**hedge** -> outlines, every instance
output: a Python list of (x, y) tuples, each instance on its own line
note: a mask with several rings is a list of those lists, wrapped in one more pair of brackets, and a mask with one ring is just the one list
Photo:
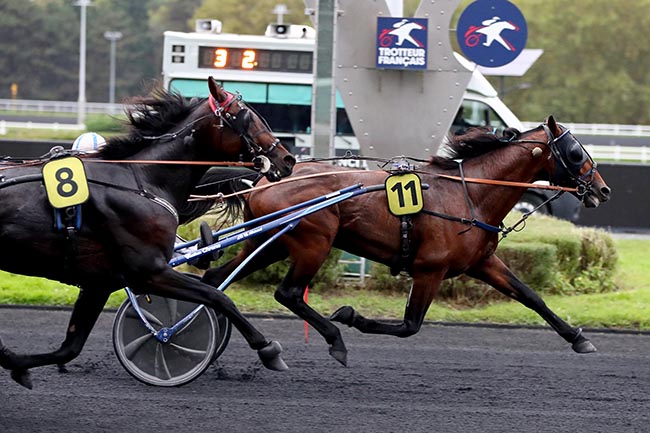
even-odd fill
[[(607, 232), (598, 229), (578, 227), (569, 222), (543, 215), (535, 215), (527, 220), (525, 229), (511, 233), (499, 243), (497, 254), (519, 278), (539, 294), (569, 294), (605, 292), (615, 290), (614, 275), (618, 258), (612, 238)], [(474, 304), (489, 301), (506, 299), (503, 295), (485, 284), (465, 276), (443, 281), (436, 298), (460, 304)], [(358, 282), (342, 278), (344, 267), (338, 263), (342, 251), (334, 250), (311, 284), (311, 288), (321, 291), (349, 289), (358, 286)], [(373, 290), (408, 293), (412, 280), (405, 275), (391, 276), (387, 267), (376, 263), (370, 263), (370, 277), (366, 279), (365, 287)], [(288, 271), (288, 261), (284, 261), (257, 272), (244, 280), (243, 284), (265, 290), (280, 283)], [(198, 236), (198, 224), (194, 223), (178, 231), (185, 237), (191, 239)], [(218, 263), (224, 263), (238, 252), (242, 245), (237, 244), (227, 249)], [(506, 226), (513, 224), (520, 214), (513, 212), (505, 221)]]

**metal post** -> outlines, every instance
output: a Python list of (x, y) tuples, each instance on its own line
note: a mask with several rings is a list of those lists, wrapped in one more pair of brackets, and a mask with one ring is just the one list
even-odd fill
[[(122, 33), (118, 31), (107, 31), (103, 33), (105, 38), (110, 41), (110, 67), (109, 90), (109, 103), (114, 105), (115, 101), (115, 80), (116, 58), (116, 41), (122, 38)], [(111, 107), (111, 112), (113, 112), (113, 107)]]
[(74, 5), (81, 7), (80, 28), (80, 42), (79, 81), (78, 112), (78, 117), (77, 124), (84, 124), (85, 120), (85, 108), (86, 98), (85, 94), (86, 68), (86, 7), (91, 5), (91, 0), (77, 0)]
[(334, 62), (337, 10), (338, 0), (319, 0), (315, 19), (317, 30), (317, 44), (315, 54), (315, 62), (312, 109), (313, 157), (329, 157), (335, 155), (334, 138), (336, 115), (335, 97), (336, 93), (334, 70)]

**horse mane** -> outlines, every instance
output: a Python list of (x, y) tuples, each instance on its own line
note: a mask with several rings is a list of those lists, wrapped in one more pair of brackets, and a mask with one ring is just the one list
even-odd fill
[(133, 97), (126, 102), (126, 115), (128, 120), (129, 130), (128, 135), (109, 138), (106, 144), (100, 150), (98, 155), (104, 159), (121, 159), (135, 154), (157, 141), (151, 137), (156, 137), (171, 131), (201, 104), (204, 100), (196, 100), (188, 101), (178, 93), (166, 90), (162, 88), (157, 88), (148, 96)]
[[(192, 192), (196, 195), (214, 195), (220, 193), (226, 196), (248, 189), (249, 185), (241, 180), (253, 182), (259, 178), (259, 173), (250, 169), (237, 167), (214, 167), (206, 172)], [(242, 215), (244, 200), (241, 195), (226, 197), (224, 203), (217, 203), (213, 200), (188, 201), (178, 210), (179, 216), (179, 224), (186, 224), (209, 212), (221, 217), (216, 219), (222, 225), (236, 222)]]
[(516, 128), (506, 128), (501, 135), (493, 133), (489, 128), (474, 127), (469, 129), (464, 134), (460, 135), (450, 136), (447, 142), (442, 149), (444, 156), (435, 156), (431, 158), (430, 165), (437, 165), (443, 168), (456, 168), (457, 164), (452, 160), (464, 160), (473, 158), (490, 152), (494, 150), (508, 145), (511, 140), (519, 138), (521, 134)]

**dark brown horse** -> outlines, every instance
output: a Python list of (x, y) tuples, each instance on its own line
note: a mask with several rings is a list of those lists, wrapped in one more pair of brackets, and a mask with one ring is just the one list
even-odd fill
[[(287, 257), (291, 259), (290, 270), (275, 293), (275, 298), (321, 333), (330, 346), (330, 355), (345, 365), (347, 352), (337, 327), (303, 302), (303, 293), (333, 247), (391, 266), (401, 262), (413, 278), (413, 285), (408, 297), (403, 322), (396, 324), (387, 324), (363, 317), (350, 306), (340, 307), (329, 319), (357, 328), (362, 332), (406, 337), (418, 333), (428, 309), (443, 279), (465, 274), (485, 282), (536, 312), (579, 353), (593, 352), (595, 348), (581, 333), (554, 314), (536, 293), (519, 280), (495, 254), (499, 236), (499, 226), (526, 189), (522, 186), (489, 185), (470, 182), (470, 178), (491, 179), (514, 182), (531, 182), (545, 178), (557, 185), (579, 188), (577, 193), (586, 207), (595, 207), (609, 198), (610, 190), (596, 170), (596, 165), (578, 141), (551, 117), (544, 124), (523, 134), (513, 130), (508, 138), (499, 138), (485, 131), (475, 130), (452, 139), (449, 159), (436, 157), (416, 170), (422, 181), (431, 187), (422, 191), (423, 210), (412, 216), (407, 258), (403, 256), (400, 227), (402, 220), (389, 212), (386, 191), (367, 193), (344, 201), (304, 218), (297, 226), (279, 239), (279, 244), (265, 250), (252, 260), (239, 278)], [(294, 181), (289, 178), (270, 187), (250, 193), (246, 212), (248, 220), (357, 183), (369, 186), (384, 183), (389, 173), (385, 171), (351, 171), (320, 163), (299, 163), (291, 177), (329, 173), (323, 177)], [(229, 262), (206, 273), (204, 281), (216, 286), (263, 241), (263, 236), (248, 240), (239, 255)], [(440, 177), (451, 174), (455, 179)]]
[[(0, 171), (0, 268), (10, 272), (43, 277), (78, 286), (80, 290), (62, 346), (53, 352), (38, 354), (17, 354), (0, 343), (0, 366), (11, 371), (11, 376), (22, 385), (32, 387), (28, 369), (49, 364), (63, 365), (78, 356), (110, 294), (127, 286), (135, 293), (155, 295), (205, 304), (227, 316), (243, 335), (268, 368), (279, 370), (286, 369), (279, 344), (268, 340), (244, 318), (227, 296), (196, 280), (172, 269), (168, 264), (172, 254), (178, 221), (178, 211), (210, 165), (197, 162), (236, 161), (258, 158), (264, 167), (268, 178), (275, 181), (291, 173), (295, 160), (278, 141), (263, 119), (250, 110), (239, 96), (227, 92), (209, 78), (210, 98), (199, 101), (186, 101), (178, 95), (161, 91), (153, 96), (134, 100), (134, 107), (127, 113), (132, 127), (129, 135), (111, 139), (99, 153), (82, 158), (90, 197), (84, 202), (55, 211), (45, 194), (43, 160), (3, 166)], [(65, 165), (54, 173), (59, 185), (52, 189), (63, 197), (73, 194), (83, 184), (72, 170)], [(69, 152), (60, 151), (54, 158), (69, 156)]]

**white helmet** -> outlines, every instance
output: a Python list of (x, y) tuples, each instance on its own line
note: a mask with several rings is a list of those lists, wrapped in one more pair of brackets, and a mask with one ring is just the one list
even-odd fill
[(90, 152), (97, 151), (98, 149), (106, 144), (106, 140), (100, 135), (96, 133), (92, 132), (88, 132), (81, 135), (75, 139), (72, 146), (72, 150), (75, 150), (85, 152)]

